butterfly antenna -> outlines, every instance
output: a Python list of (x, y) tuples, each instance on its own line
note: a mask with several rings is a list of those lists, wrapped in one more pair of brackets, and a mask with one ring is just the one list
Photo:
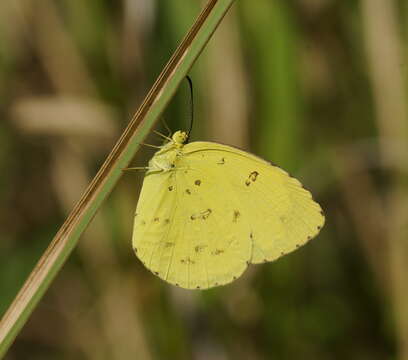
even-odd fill
[(167, 137), (170, 137), (172, 133), (171, 129), (169, 127), (164, 119), (165, 118), (162, 118), (160, 119), (164, 127), (167, 131), (168, 132)]
[(188, 82), (190, 90), (190, 127), (187, 133), (187, 141), (189, 140), (190, 134), (192, 130), (194, 117), (194, 109), (193, 84), (191, 79), (187, 74), (186, 78)]

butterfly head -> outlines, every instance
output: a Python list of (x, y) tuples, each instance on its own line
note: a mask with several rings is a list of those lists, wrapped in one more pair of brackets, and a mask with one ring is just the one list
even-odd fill
[(174, 143), (180, 145), (184, 144), (187, 140), (188, 136), (186, 132), (182, 131), (177, 131), (172, 135), (172, 139)]

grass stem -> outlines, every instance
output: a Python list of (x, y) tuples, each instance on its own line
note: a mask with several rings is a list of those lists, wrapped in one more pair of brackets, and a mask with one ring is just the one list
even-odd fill
[(234, 0), (209, 0), (169, 61), (159, 76), (143, 102), (95, 177), (54, 238), (40, 259), (0, 322), (0, 358), (3, 358), (12, 343), (27, 320), (76, 245), (80, 237), (119, 179), (122, 175), (122, 169), (127, 167), (139, 148), (140, 144), (151, 130), (187, 73), (203, 49)]

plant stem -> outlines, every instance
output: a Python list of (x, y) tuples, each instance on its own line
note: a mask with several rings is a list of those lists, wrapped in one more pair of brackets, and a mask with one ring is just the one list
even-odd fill
[(220, 22), (232, 4), (235, 0), (209, 0), (193, 25), (161, 73), (136, 113), (84, 194), (72, 211), (40, 259), (0, 322), (0, 359), (3, 357), (43, 295), (77, 243), (81, 235), (88, 225), (121, 176), (123, 168), (127, 167), (137, 151), (141, 142), (151, 130), (175, 92), (177, 88), (203, 49)]

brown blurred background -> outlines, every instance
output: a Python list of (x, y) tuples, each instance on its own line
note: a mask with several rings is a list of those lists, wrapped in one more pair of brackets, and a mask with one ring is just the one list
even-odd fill
[[(320, 235), (304, 248), (274, 263), (253, 267), (231, 286), (200, 292), (175, 289), (144, 269), (131, 250), (132, 217), (143, 177), (138, 172), (126, 174), (106, 202), (7, 355), (7, 359), (217, 359), (393, 359), (408, 360), (408, 124), (407, 108), (408, 4), (407, 0), (238, 0), (191, 71), (195, 86), (196, 117), (193, 138), (238, 145), (277, 163), (300, 179), (323, 206), (328, 220)], [(0, 315), (4, 312), (75, 202), (76, 203), (205, 1), (155, 0), (0, 0)], [(188, 127), (188, 90), (184, 83), (163, 117), (173, 130)], [(141, 166), (152, 156), (152, 149), (142, 149), (133, 164)], [(153, 135), (147, 142), (160, 143)]]

